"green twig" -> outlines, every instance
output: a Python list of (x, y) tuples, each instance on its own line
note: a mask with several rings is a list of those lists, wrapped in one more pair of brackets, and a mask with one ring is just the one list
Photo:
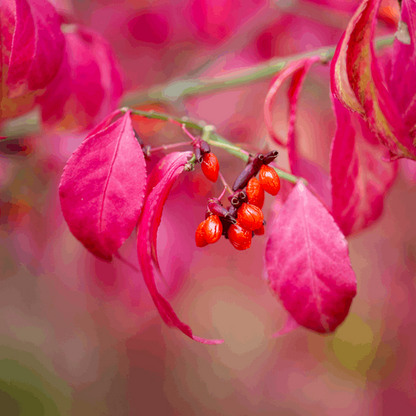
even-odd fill
[[(242, 86), (263, 80), (271, 77), (281, 70), (289, 63), (302, 59), (315, 56), (320, 56), (321, 64), (328, 64), (335, 54), (336, 46), (322, 48), (282, 58), (273, 59), (266, 63), (259, 64), (248, 69), (231, 71), (229, 74), (207, 79), (186, 79), (174, 81), (166, 85), (156, 86), (145, 92), (134, 91), (126, 95), (123, 104), (129, 106), (148, 101), (174, 101), (180, 98), (220, 91)], [(389, 46), (394, 42), (394, 36), (379, 37), (375, 42), (375, 47), (379, 49)]]

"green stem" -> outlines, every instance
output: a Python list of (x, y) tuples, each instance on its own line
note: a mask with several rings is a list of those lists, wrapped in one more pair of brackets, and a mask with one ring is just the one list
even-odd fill
[[(260, 64), (244, 70), (235, 70), (226, 75), (216, 77), (207, 79), (191, 79), (174, 81), (166, 85), (157, 86), (144, 93), (138, 91), (129, 93), (124, 99), (123, 104), (131, 106), (140, 102), (152, 100), (157, 101), (174, 101), (180, 98), (220, 91), (242, 86), (266, 79), (271, 77), (281, 70), (288, 64), (295, 61), (315, 56), (320, 56), (321, 64), (328, 64), (335, 54), (336, 46), (322, 48), (307, 52), (293, 55), (283, 58), (274, 59), (266, 63)], [(392, 44), (394, 40), (394, 36), (379, 37), (375, 42), (375, 48), (380, 49)]]

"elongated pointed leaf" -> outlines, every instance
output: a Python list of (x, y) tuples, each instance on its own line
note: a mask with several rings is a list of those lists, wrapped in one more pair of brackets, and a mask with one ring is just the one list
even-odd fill
[(404, 122), (406, 130), (410, 132), (411, 139), (415, 144), (416, 132), (416, 37), (416, 2), (413, 0), (403, 0), (401, 8), (401, 25), (406, 34), (410, 43), (404, 43), (398, 40), (394, 41), (393, 54), (390, 71), (390, 75), (387, 80), (390, 92), (397, 105)]
[(134, 136), (129, 112), (108, 127), (91, 136), (88, 136), (67, 162), (61, 180), (59, 191), (63, 213), (71, 231), (93, 254), (107, 261), (111, 260), (113, 255), (132, 232), (139, 218), (144, 199), (146, 184), (146, 171), (143, 153), (139, 144)]
[(154, 169), (151, 174), (149, 180), (151, 190), (147, 197), (138, 229), (138, 243), (137, 247), (140, 266), (147, 286), (151, 296), (162, 318), (167, 325), (172, 327), (176, 327), (189, 337), (199, 342), (207, 344), (220, 344), (224, 340), (210, 340), (194, 336), (190, 327), (179, 320), (168, 301), (160, 294), (156, 286), (155, 280), (154, 271), (158, 269), (157, 261), (156, 240), (157, 232), (161, 219), (164, 204), (168, 196), (170, 189), (177, 178), (183, 172), (185, 165), (191, 156), (192, 152), (174, 152), (162, 159)]
[(270, 287), (276, 294), (282, 302), (284, 307), (300, 325), (320, 333), (328, 333), (334, 331), (343, 321), (347, 315), (353, 298), (356, 293), (356, 279), (349, 260), (347, 242), (332, 217), (324, 207), (300, 181), (293, 190), (280, 211), (272, 226), (266, 248), (265, 259)]
[(331, 205), (330, 184), (330, 178), (328, 173), (318, 165), (312, 161), (307, 159), (300, 154), (299, 150), (296, 127), (298, 99), (305, 80), (306, 76), (313, 65), (320, 61), (320, 57), (316, 56), (310, 58), (304, 59), (300, 67), (294, 67), (290, 87), (288, 91), (289, 109), (289, 117), (288, 130), (287, 145), (289, 161), (292, 173), (300, 177), (306, 178), (310, 186), (314, 188), (319, 194), (328, 207)]
[[(403, 121), (401, 112), (390, 91), (387, 90), (385, 81), (374, 51), (373, 40), (377, 13), (381, 0), (363, 0), (350, 22), (344, 35), (337, 47), (331, 66), (331, 88), (333, 93), (347, 108), (360, 114), (367, 122), (370, 129), (395, 157), (403, 157), (416, 158), (416, 149), (413, 145), (411, 137)], [(399, 84), (394, 88), (401, 88)]]
[(337, 129), (332, 143), (331, 160), (332, 204), (332, 214), (346, 237), (369, 226), (381, 215), (387, 191), (392, 184), (397, 173), (397, 162), (387, 162), (383, 160), (388, 158), (388, 150), (377, 142), (373, 142), (364, 136), (370, 137), (371, 133), (365, 123), (356, 115), (350, 112), (334, 97), (334, 108), (337, 119)]
[(284, 142), (277, 134), (274, 130), (273, 123), (272, 111), (276, 95), (282, 86), (285, 81), (290, 77), (298, 70), (304, 67), (305, 63), (305, 60), (298, 60), (300, 61), (295, 61), (289, 64), (282, 70), (278, 73), (273, 82), (267, 94), (264, 104), (264, 111), (265, 123), (270, 137), (274, 140), (276, 144), (286, 147), (287, 143)]

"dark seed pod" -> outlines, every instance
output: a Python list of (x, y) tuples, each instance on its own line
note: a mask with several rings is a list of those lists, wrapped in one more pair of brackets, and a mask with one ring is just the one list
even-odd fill
[(237, 206), (237, 207), (241, 205), (241, 204), (240, 200), (239, 195), (242, 190), (241, 189), (237, 189), (232, 195), (228, 197), (228, 199), (232, 205)]
[(194, 146), (194, 154), (196, 159), (198, 163), (202, 163), (203, 159), (203, 155), (201, 151), (200, 147)]
[(233, 185), (232, 188), (233, 191), (244, 188), (247, 184), (250, 179), (257, 173), (254, 168), (253, 166), (253, 162), (250, 162), (241, 172), (238, 176)]
[(229, 221), (224, 217), (219, 217), (221, 222), (223, 226), (223, 231), (222, 235), (224, 235), (227, 240), (228, 238), (228, 230), (232, 224), (230, 221)]
[(253, 162), (253, 167), (255, 171), (255, 174), (257, 174), (261, 168), (264, 162), (264, 158), (265, 158), (263, 154), (259, 153), (254, 157), (252, 164)]
[(232, 188), (233, 191), (244, 188), (247, 184), (250, 179), (258, 173), (261, 168), (263, 164), (264, 156), (263, 154), (259, 153), (247, 165), (239, 175), (235, 181)]
[(247, 196), (246, 192), (243, 190), (239, 192), (238, 197), (241, 203), (246, 202), (247, 202), (248, 197)]
[(236, 219), (237, 217), (238, 207), (236, 207), (232, 205), (228, 208), (229, 215), (231, 216), (231, 217)]
[(199, 141), (199, 146), (201, 150), (202, 154), (210, 153), (211, 151), (210, 147), (208, 143), (202, 140)]
[(236, 219), (232, 217), (229, 213), (228, 209), (222, 206), (221, 202), (216, 198), (213, 198), (208, 201), (208, 210), (214, 214), (220, 217), (224, 217), (228, 221), (232, 223), (236, 223)]
[(269, 152), (264, 155), (263, 164), (267, 165), (273, 161), (274, 160), (275, 160), (278, 155), (278, 151), (276, 150), (274, 150)]

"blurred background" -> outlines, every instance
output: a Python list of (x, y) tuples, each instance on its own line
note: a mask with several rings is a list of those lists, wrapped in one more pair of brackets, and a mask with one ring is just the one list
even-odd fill
[[(196, 336), (226, 339), (222, 346), (205, 346), (164, 325), (146, 289), (141, 274), (116, 259), (110, 265), (95, 258), (71, 235), (60, 210), (58, 195), (59, 179), (66, 161), (88, 133), (47, 131), (41, 134), (32, 134), (31, 124), (18, 119), (14, 123), (20, 140), (0, 144), (0, 414), (5, 416), (76, 415), (285, 415), (414, 415), (416, 406), (416, 292), (415, 287), (416, 249), (414, 209), (416, 198), (414, 166), (403, 161), (397, 180), (386, 199), (384, 214), (375, 225), (348, 239), (352, 265), (358, 279), (358, 292), (347, 319), (334, 335), (322, 336), (301, 328), (275, 340), (270, 336), (284, 324), (287, 314), (269, 290), (263, 276), (263, 253), (268, 234), (255, 238), (249, 251), (238, 252), (225, 239), (202, 249), (195, 248), (194, 231), (203, 219), (208, 198), (220, 194), (222, 185), (209, 183), (199, 170), (182, 176), (170, 192), (159, 231), (158, 246), (161, 266), (166, 282), (158, 281), (159, 288), (171, 302), (180, 319), (191, 326)], [(352, 0), (293, 1), (235, 0), (100, 0), (54, 0), (66, 23), (81, 23), (101, 34), (111, 45), (122, 70), (125, 94), (121, 100), (142, 109), (154, 109), (180, 116), (189, 116), (215, 125), (222, 136), (253, 151), (264, 147), (266, 135), (262, 107), (271, 79), (221, 92), (154, 102), (148, 92), (179, 79), (213, 77), (273, 59), (336, 44), (359, 2)], [(336, 127), (329, 97), (329, 67), (316, 67), (309, 74), (299, 100), (298, 132), (303, 155), (328, 171), (330, 144)], [(184, 134), (174, 125), (136, 118), (133, 125), (145, 142), (154, 145), (184, 141)], [(385, 1), (380, 11), (379, 33), (393, 33), (398, 20), (398, 7), (395, 1)], [(274, 118), (276, 130), (285, 138), (287, 127), (286, 87), (276, 99)], [(244, 165), (241, 161), (217, 149), (222, 172), (231, 184)], [(134, 234), (119, 251), (133, 264), (138, 266)], [(280, 149), (279, 165), (288, 168), (286, 151)], [(264, 212), (269, 213), (273, 197), (267, 196)], [(154, 156), (148, 166), (153, 166), (161, 155)]]

